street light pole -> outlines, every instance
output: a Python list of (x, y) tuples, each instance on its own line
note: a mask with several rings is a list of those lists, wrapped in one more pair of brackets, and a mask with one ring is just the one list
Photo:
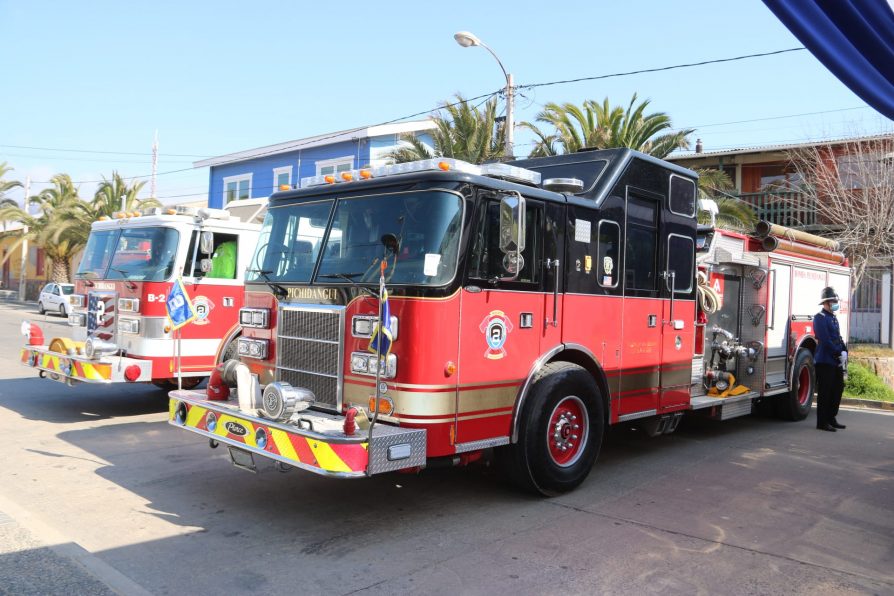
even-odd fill
[(469, 31), (460, 31), (454, 34), (454, 38), (459, 45), (463, 47), (468, 47), (479, 46), (485, 48), (495, 59), (503, 72), (506, 82), (505, 90), (506, 100), (505, 135), (505, 152), (508, 157), (514, 157), (514, 79), (512, 74), (508, 72), (494, 51), (486, 44)]

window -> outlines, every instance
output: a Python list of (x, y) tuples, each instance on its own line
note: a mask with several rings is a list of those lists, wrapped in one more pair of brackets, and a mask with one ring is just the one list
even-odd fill
[(336, 174), (348, 171), (353, 170), (354, 160), (353, 156), (343, 157), (325, 160), (320, 160), (316, 162), (316, 169), (317, 175), (325, 175)]
[(799, 175), (784, 164), (779, 164), (775, 165), (766, 165), (761, 167), (760, 192), (775, 191), (782, 191), (795, 190), (799, 188), (801, 184), (801, 179)]
[[(675, 293), (688, 293), (692, 291), (694, 275), (694, 243), (692, 238), (676, 234), (669, 234), (667, 252), (667, 270), (675, 272), (673, 287)], [(670, 288), (670, 280), (667, 287)]]
[[(470, 261), (469, 275), (474, 278), (488, 281), (503, 277), (510, 277), (503, 264), (506, 257), (499, 248), (500, 214), (500, 204), (497, 200), (486, 203), (484, 216), (479, 219)], [(525, 224), (525, 247), (522, 253), (522, 267), (516, 280), (520, 282), (535, 283), (540, 281), (541, 232), (543, 213), (542, 206), (527, 200)]]
[(251, 198), (251, 193), (252, 173), (240, 175), (227, 177), (223, 178), (224, 188), (224, 195), (223, 200), (225, 205), (234, 200), (239, 200)]
[(598, 223), (598, 242), (596, 267), (597, 271), (597, 281), (600, 286), (613, 288), (618, 286), (618, 267), (620, 239), (620, 227), (617, 222), (603, 220)]
[(866, 272), (855, 292), (853, 310), (856, 312), (881, 312), (882, 300), (882, 284), (881, 282), (883, 270), (870, 268)]
[(670, 211), (676, 214), (691, 217), (695, 216), (695, 198), (696, 194), (694, 181), (672, 174), (670, 177), (670, 184), (669, 207)]
[(272, 192), (279, 191), (282, 185), (286, 185), (291, 186), (292, 166), (283, 166), (285, 167), (273, 168), (273, 183)]
[(625, 262), (625, 278), (626, 288), (630, 290), (641, 290), (654, 291), (656, 287), (657, 213), (657, 203), (630, 195), (628, 199), (627, 214), (627, 232)]

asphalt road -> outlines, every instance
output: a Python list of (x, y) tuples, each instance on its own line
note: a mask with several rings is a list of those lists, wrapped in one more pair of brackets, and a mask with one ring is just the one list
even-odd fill
[[(72, 388), (36, 377), (17, 363), (20, 321), (41, 318), (24, 307), (0, 306), (0, 435), (6, 439), (0, 458), (0, 594), (209, 594), (273, 593), (324, 594), (545, 594), (642, 593), (807, 594), (894, 593), (894, 415), (848, 410), (838, 418), (849, 428), (836, 434), (816, 431), (814, 417), (797, 424), (750, 416), (722, 423), (686, 420), (675, 434), (651, 440), (631, 427), (612, 429), (592, 475), (578, 491), (552, 500), (526, 496), (503, 484), (491, 468), (447, 469), (353, 481), (332, 481), (297, 471), (254, 475), (230, 466), (225, 449), (211, 450), (199, 437), (167, 426), (165, 394), (150, 387)], [(66, 331), (61, 318), (42, 323), (47, 338)]]

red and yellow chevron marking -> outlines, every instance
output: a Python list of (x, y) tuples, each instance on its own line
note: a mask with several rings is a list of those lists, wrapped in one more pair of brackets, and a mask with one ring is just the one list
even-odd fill
[[(365, 474), (368, 463), (368, 442), (350, 444), (330, 443), (301, 435), (298, 431), (292, 432), (271, 426), (259, 424), (241, 417), (216, 411), (217, 423), (212, 432), (207, 427), (207, 416), (209, 409), (196, 405), (190, 405), (185, 426), (199, 430), (206, 434), (241, 443), (257, 451), (279, 456), (275, 458), (307, 468), (315, 468), (327, 472)], [(256, 431), (260, 426), (267, 431), (268, 441), (266, 447), (262, 448), (256, 443)], [(176, 400), (172, 399), (169, 414), (172, 421), (176, 414), (174, 406)], [(233, 433), (240, 428), (245, 429), (245, 434)]]
[[(112, 374), (111, 365), (107, 363), (93, 362), (87, 362), (73, 359), (61, 354), (47, 353), (29, 349), (23, 347), (20, 357), (23, 364), (36, 367), (59, 375), (77, 380), (100, 382), (110, 381)], [(63, 370), (63, 364), (70, 365), (70, 371)], [(32, 353), (34, 358), (34, 365), (31, 364)]]

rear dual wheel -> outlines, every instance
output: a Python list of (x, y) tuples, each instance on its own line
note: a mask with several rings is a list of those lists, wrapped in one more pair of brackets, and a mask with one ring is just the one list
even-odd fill
[(580, 366), (565, 362), (555, 362), (546, 365), (537, 375), (520, 413), (518, 442), (504, 448), (501, 456), (510, 478), (521, 487), (551, 497), (576, 488), (586, 478), (598, 456), (604, 433), (604, 406), (600, 392), (592, 376)]
[(776, 404), (776, 414), (784, 420), (795, 421), (804, 420), (810, 412), (816, 388), (816, 381), (813, 355), (809, 350), (801, 348), (797, 353), (792, 370), (792, 385), (789, 393), (778, 396)]

